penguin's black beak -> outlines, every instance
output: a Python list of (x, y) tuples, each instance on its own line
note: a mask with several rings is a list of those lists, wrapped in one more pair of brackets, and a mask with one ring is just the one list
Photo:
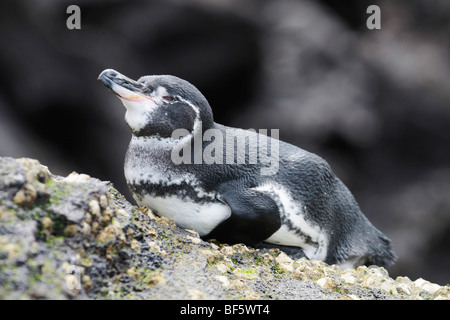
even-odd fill
[(143, 92), (144, 86), (140, 83), (131, 79), (120, 73), (112, 69), (106, 69), (99, 74), (98, 80), (102, 81), (103, 84), (121, 98), (128, 100), (139, 100), (145, 98), (149, 97)]

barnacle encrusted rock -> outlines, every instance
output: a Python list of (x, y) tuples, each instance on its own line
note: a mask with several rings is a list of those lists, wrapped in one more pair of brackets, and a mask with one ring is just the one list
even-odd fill
[(343, 270), (338, 266), (304, 258), (294, 259), (278, 249), (256, 249), (240, 244), (230, 245), (201, 239), (194, 230), (185, 230), (176, 226), (172, 220), (159, 217), (149, 209), (132, 206), (112, 185), (84, 174), (72, 173), (66, 177), (53, 175), (35, 159), (0, 158), (0, 298), (11, 299), (271, 299), (450, 299), (450, 287), (437, 285), (421, 278), (413, 281), (406, 277), (390, 278), (386, 269), (377, 267), (361, 267)]

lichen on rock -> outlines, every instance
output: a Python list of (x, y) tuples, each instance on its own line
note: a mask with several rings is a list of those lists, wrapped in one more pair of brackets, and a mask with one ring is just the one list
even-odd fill
[(335, 265), (330, 266), (321, 261), (294, 259), (278, 249), (256, 249), (240, 244), (230, 245), (201, 239), (194, 230), (185, 230), (176, 226), (172, 220), (159, 217), (149, 209), (132, 206), (111, 184), (83, 174), (73, 173), (65, 177), (55, 176), (35, 159), (0, 158), (0, 298), (9, 299), (449, 299), (450, 287), (437, 285), (423, 279), (412, 281), (406, 277), (390, 278), (386, 269), (377, 267), (362, 267), (344, 270)]

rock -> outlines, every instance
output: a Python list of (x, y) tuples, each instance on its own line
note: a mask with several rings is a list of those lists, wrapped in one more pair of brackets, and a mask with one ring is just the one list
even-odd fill
[(86, 292), (90, 292), (92, 290), (93, 286), (93, 284), (91, 278), (87, 275), (83, 275), (82, 280), (82, 285), (84, 289)]
[(294, 271), (293, 263), (294, 261), (288, 256), (283, 252), (282, 252), (275, 258), (275, 262), (279, 265), (279, 267), (281, 271), (289, 273)]
[(230, 283), (229, 279), (225, 276), (216, 276), (215, 279), (221, 283), (225, 288), (229, 288), (231, 284)]
[[(110, 184), (86, 175), (74, 173), (65, 178), (52, 174), (35, 160), (6, 158), (0, 158), (0, 284), (0, 298), (5, 299), (334, 299), (450, 299), (450, 287), (437, 285), (421, 278), (413, 282), (407, 277), (390, 278), (386, 269), (373, 266), (342, 270), (339, 266), (304, 258), (294, 259), (278, 249), (255, 249), (242, 244), (229, 245), (201, 239), (195, 231), (178, 228), (171, 219), (157, 217), (150, 209), (134, 207)], [(22, 201), (16, 195), (28, 185), (34, 188), (37, 194), (29, 199), (24, 191)]]
[(233, 248), (229, 246), (225, 245), (221, 247), (220, 251), (225, 255), (232, 255), (233, 253)]
[(323, 277), (325, 278), (321, 278), (315, 282), (322, 288), (330, 290), (336, 290), (337, 286), (336, 281), (333, 279), (329, 277)]
[(207, 297), (202, 291), (195, 289), (190, 289), (192, 290), (188, 290), (188, 297), (194, 300), (203, 300), (207, 299)]
[(432, 294), (436, 293), (437, 291), (441, 289), (441, 286), (438, 285), (430, 282), (421, 278), (420, 278), (413, 282), (415, 286), (419, 287), (419, 288)]
[(445, 299), (446, 296), (448, 298), (450, 295), (450, 286), (448, 285), (444, 286), (443, 286), (435, 292), (435, 296), (439, 296)]
[(33, 186), (33, 185), (27, 183), (16, 193), (13, 199), (14, 202), (19, 205), (24, 206), (30, 206), (33, 204), (37, 197), (37, 192)]
[(195, 244), (199, 244), (203, 241), (198, 237), (186, 236), (186, 239), (190, 240), (190, 241)]
[(356, 273), (354, 269), (347, 269), (343, 271), (341, 275), (341, 278), (343, 282), (348, 283), (352, 285), (356, 283), (357, 279), (356, 277)]
[(225, 263), (221, 262), (219, 263), (217, 263), (216, 266), (217, 270), (222, 273), (226, 273), (226, 272), (230, 271), (230, 267), (228, 267)]
[(139, 242), (134, 239), (133, 239), (131, 240), (130, 241), (130, 245), (131, 249), (135, 251), (136, 252), (140, 253), (141, 251), (141, 247)]
[(251, 268), (235, 268), (233, 271), (234, 274), (239, 278), (249, 280), (254, 280), (258, 278), (258, 273), (257, 269)]
[(151, 287), (153, 286), (166, 284), (166, 281), (163, 274), (162, 273), (159, 273), (155, 274), (145, 280), (146, 285)]
[(319, 279), (325, 275), (324, 272), (320, 266), (321, 266), (320, 262), (307, 260), (306, 258), (302, 258), (298, 260), (293, 264), (295, 270), (293, 274), (293, 277), (303, 280), (309, 280), (307, 279), (315, 280)]
[(65, 227), (63, 233), (64, 231), (64, 236), (68, 237), (72, 237), (76, 234), (77, 230), (77, 225), (75, 224), (70, 224)]
[(402, 283), (397, 283), (396, 290), (396, 292), (409, 296), (413, 293), (412, 292), (406, 284)]

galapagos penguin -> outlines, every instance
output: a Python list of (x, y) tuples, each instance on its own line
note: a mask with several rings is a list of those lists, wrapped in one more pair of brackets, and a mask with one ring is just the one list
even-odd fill
[(200, 91), (190, 83), (175, 76), (165, 75), (144, 76), (135, 81), (111, 69), (106, 69), (98, 76), (104, 85), (119, 97), (126, 109), (125, 120), (132, 132), (131, 140), (125, 157), (124, 172), (128, 186), (138, 205), (147, 207), (166, 217), (173, 219), (179, 227), (195, 229), (203, 239), (213, 238), (226, 243), (243, 243), (255, 247), (267, 245), (279, 247), (308, 258), (322, 260), (329, 264), (338, 264), (344, 267), (355, 267), (362, 264), (370, 265), (389, 266), (397, 259), (391, 247), (390, 239), (372, 225), (362, 212), (350, 191), (334, 173), (324, 159), (293, 145), (254, 131), (233, 128), (215, 123), (210, 105)]

